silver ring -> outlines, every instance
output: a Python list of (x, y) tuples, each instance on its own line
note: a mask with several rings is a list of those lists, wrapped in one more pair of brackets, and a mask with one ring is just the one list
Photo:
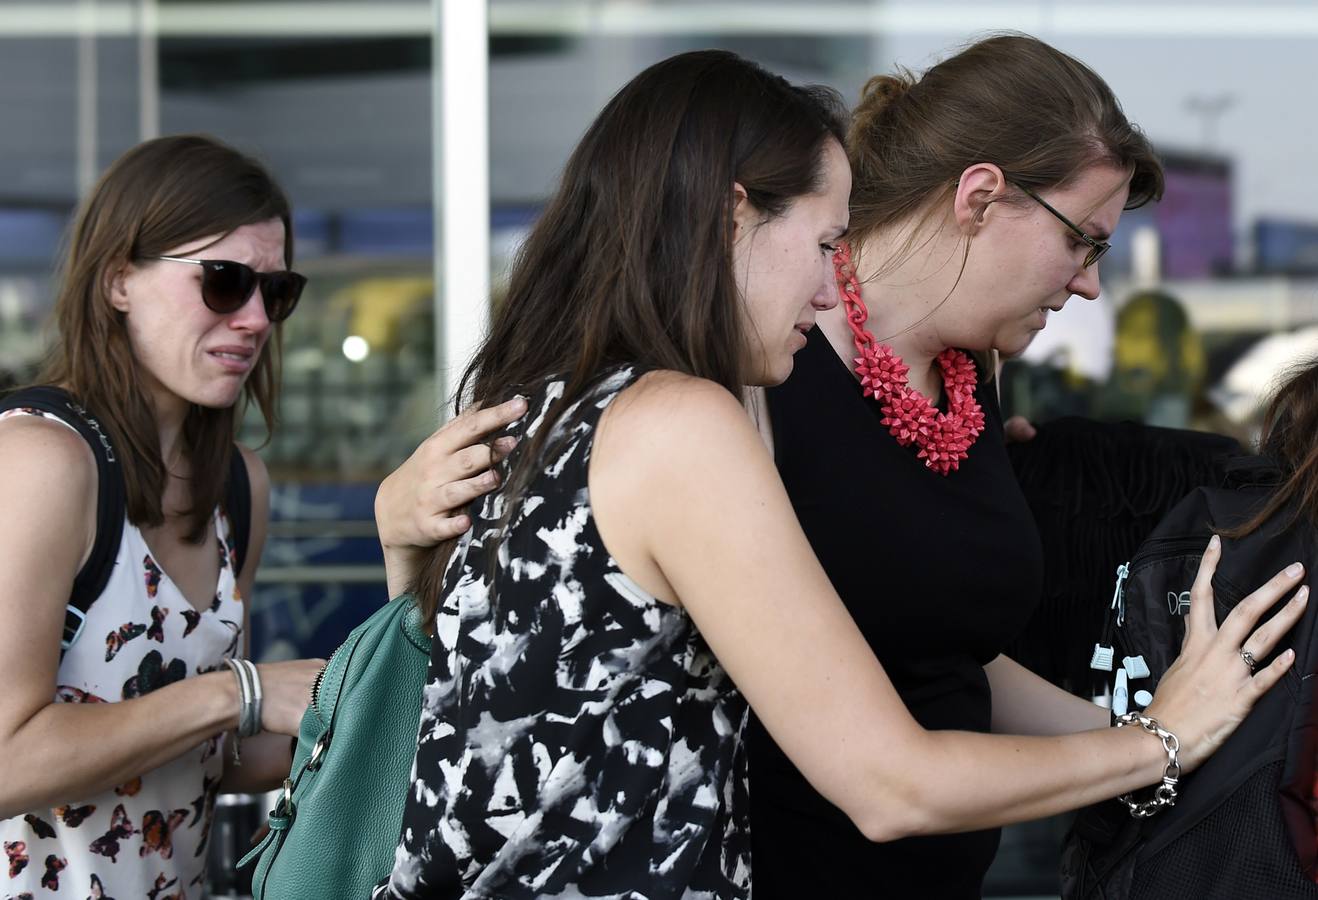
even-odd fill
[(1238, 654), (1249, 668), (1251, 674), (1255, 671), (1257, 663), (1252, 653), (1245, 648), (1241, 647)]

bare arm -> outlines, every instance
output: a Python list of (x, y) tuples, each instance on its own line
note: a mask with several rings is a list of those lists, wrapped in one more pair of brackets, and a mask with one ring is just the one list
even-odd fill
[(517, 398), (491, 408), (471, 408), (449, 421), (423, 442), (412, 455), (380, 484), (375, 501), (375, 515), (385, 560), (389, 597), (399, 596), (413, 582), (427, 553), (437, 544), (460, 535), (471, 526), (463, 509), (474, 499), (492, 490), (499, 483), (491, 467), (515, 447), (515, 439), (502, 438), (490, 445), (483, 443), (489, 435), (516, 420), (527, 410), (525, 399)]
[[(220, 731), (237, 727), (238, 703), (235, 679), (226, 671), (185, 678), (141, 697), (117, 703), (53, 703), (64, 611), (74, 577), (95, 529), (96, 473), (89, 449), (78, 435), (55, 423), (20, 419), (0, 425), (0, 493), (13, 513), (0, 518), (0, 605), (0, 680), (7, 688), (0, 695), (0, 758), (5, 760), (5, 777), (0, 779), (0, 818), (105, 790), (168, 762)], [(278, 683), (278, 671), (268, 680)]]
[(1064, 691), (1003, 654), (984, 667), (992, 692), (992, 732), (1028, 735), (1057, 735), (1108, 727), (1110, 710)]
[[(1132, 728), (1054, 737), (1025, 737), (924, 731), (912, 719), (814, 558), (756, 430), (734, 398), (713, 385), (670, 373), (655, 373), (622, 395), (605, 414), (592, 459), (591, 495), (601, 533), (625, 572), (656, 596), (684, 606), (774, 738), (814, 786), (873, 839), (974, 829), (1045, 816), (1150, 784), (1160, 777), (1165, 757), (1158, 741)], [(1241, 615), (1214, 637), (1207, 580), (1197, 583), (1202, 618), (1182, 659), (1163, 681), (1153, 714), (1183, 738), (1187, 766), (1197, 764), (1238, 724), (1254, 700), (1284, 672), (1289, 656), (1252, 679), (1235, 652), (1266, 605), (1297, 584), (1293, 577), (1280, 577), (1240, 607)], [(1300, 604), (1291, 603), (1253, 643), (1270, 646), (1298, 616)]]

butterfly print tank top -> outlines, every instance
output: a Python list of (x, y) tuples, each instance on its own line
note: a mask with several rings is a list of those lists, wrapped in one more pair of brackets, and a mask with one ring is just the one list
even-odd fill
[[(207, 841), (223, 765), (224, 735), (218, 733), (165, 765), (94, 796), (64, 798), (55, 806), (0, 820), (0, 840), (6, 856), (0, 863), (0, 897), (31, 895), (35, 898), (150, 898), (165, 900), (203, 897)], [(140, 530), (126, 520), (113, 572), (103, 592), (91, 606), (81, 635), (65, 654), (58, 669), (54, 701), (64, 703), (113, 703), (137, 697), (173, 682), (222, 667), (224, 659), (240, 653), (245, 606), (236, 586), (236, 558), (226, 517), (215, 510), (215, 550), (221, 565), (212, 600), (205, 610), (196, 610), (155, 560)], [(88, 732), (77, 739), (95, 743), (101, 736)], [(36, 411), (15, 410), (1, 416), (32, 414)]]

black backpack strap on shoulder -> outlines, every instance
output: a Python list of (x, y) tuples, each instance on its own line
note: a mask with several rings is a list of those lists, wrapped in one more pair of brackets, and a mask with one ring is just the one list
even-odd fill
[(60, 657), (79, 637), (90, 606), (103, 591), (112, 573), (122, 536), (126, 499), (126, 492), (121, 468), (108, 434), (95, 417), (75, 401), (67, 391), (51, 386), (36, 386), (17, 391), (0, 400), (0, 411), (16, 409), (32, 409), (55, 416), (78, 431), (91, 448), (97, 466), (98, 488), (96, 535), (92, 550), (85, 564), (75, 576), (67, 608)]
[(251, 492), (250, 481), (245, 461), (239, 447), (235, 444), (232, 450), (229, 470), (223, 502), (230, 529), (230, 539), (235, 550), (236, 562), (235, 579), (243, 570), (249, 541), (251, 520)]

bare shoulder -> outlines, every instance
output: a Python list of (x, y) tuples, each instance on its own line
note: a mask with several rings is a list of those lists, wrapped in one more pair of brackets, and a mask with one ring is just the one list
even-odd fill
[(712, 381), (668, 371), (657, 371), (645, 376), (615, 399), (602, 418), (591, 465), (592, 486), (628, 487), (624, 494), (631, 502), (644, 504), (685, 502), (681, 498), (704, 497), (719, 493), (744, 476), (777, 482), (772, 460), (740, 399)]
[(618, 396), (601, 419), (599, 442), (641, 450), (658, 457), (704, 451), (711, 446), (723, 444), (747, 434), (754, 435), (754, 426), (739, 399), (721, 386), (709, 380), (668, 370), (649, 372)]
[(17, 416), (0, 421), (0, 491), (8, 514), (0, 524), (0, 568), (13, 575), (16, 569), (46, 567), (53, 571), (64, 571), (69, 580), (89, 551), (95, 534), (98, 485), (96, 464), (91, 449), (81, 435), (60, 423), (39, 417)]
[(665, 572), (659, 558), (697, 530), (690, 527), (692, 518), (699, 519), (702, 527), (724, 520), (731, 509), (780, 484), (751, 420), (738, 398), (714, 382), (670, 371), (654, 371), (644, 376), (615, 399), (602, 417), (590, 463), (589, 486), (596, 523), (606, 546), (623, 571), (652, 596), (671, 604), (684, 605), (679, 589)]
[(61, 498), (81, 499), (95, 503), (97, 486), (96, 462), (91, 449), (81, 435), (59, 422), (44, 417), (23, 415), (10, 417), (0, 421), (0, 483), (5, 486), (7, 499), (14, 500), (8, 489), (54, 491), (54, 495), (44, 494), (51, 501)]

